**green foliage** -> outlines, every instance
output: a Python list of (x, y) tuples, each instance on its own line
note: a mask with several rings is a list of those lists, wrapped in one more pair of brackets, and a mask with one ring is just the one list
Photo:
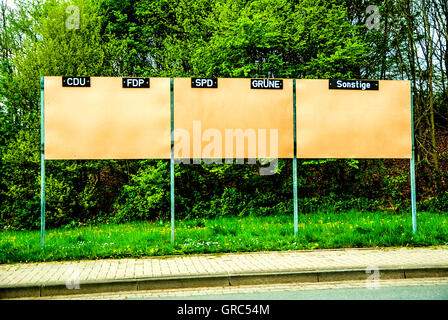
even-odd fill
[(389, 195), (389, 202), (393, 210), (396, 211), (399, 209), (402, 204), (398, 201), (403, 198), (403, 192), (404, 184), (408, 184), (408, 174), (405, 170), (395, 169), (391, 174), (387, 174), (383, 177), (385, 184), (384, 191), (386, 195)]
[[(236, 1), (199, 1), (198, 5), (190, 1), (181, 1), (175, 10), (177, 19), (176, 25), (180, 30), (169, 35), (164, 43), (164, 47), (169, 54), (163, 67), (173, 70), (172, 74), (179, 76), (195, 75), (200, 76), (241, 77), (305, 77), (309, 78), (352, 77), (359, 76), (361, 63), (366, 56), (366, 44), (362, 42), (356, 27), (350, 24), (343, 6), (337, 4), (333, 1), (312, 1), (304, 0), (297, 3), (285, 0)], [(196, 12), (197, 20), (192, 20), (189, 15)]]
[[(2, 187), (0, 190), (0, 195), (2, 202), (0, 209), (0, 226), (4, 225), (15, 229), (22, 228), (32, 228), (38, 226), (38, 214), (40, 206), (40, 199), (38, 189), (40, 178), (38, 174), (39, 170), (39, 162), (38, 153), (34, 142), (36, 138), (36, 131), (21, 130), (17, 135), (17, 139), (10, 142), (5, 151), (1, 153), (2, 169)], [(34, 215), (30, 213), (37, 213)]]
[(168, 219), (170, 205), (169, 201), (170, 197), (169, 190), (169, 162), (165, 161), (157, 161), (156, 165), (152, 165), (147, 161), (142, 161), (141, 167), (136, 174), (132, 176), (129, 183), (123, 187), (121, 196), (117, 201), (114, 209), (115, 213), (114, 220), (118, 222), (126, 221), (143, 220)]
[(355, 198), (348, 196), (337, 196), (334, 194), (330, 194), (332, 195), (326, 197), (306, 198), (299, 198), (298, 201), (299, 207), (301, 212), (306, 213), (313, 213), (319, 211), (325, 210), (325, 211), (338, 213), (345, 212), (353, 210), (361, 212), (369, 212), (373, 210), (384, 207), (384, 202), (378, 199), (360, 198)]
[(448, 192), (444, 192), (446, 193), (441, 194), (436, 197), (431, 198), (423, 200), (421, 204), (419, 205), (418, 209), (421, 210), (429, 211), (437, 213), (444, 212), (448, 212)]

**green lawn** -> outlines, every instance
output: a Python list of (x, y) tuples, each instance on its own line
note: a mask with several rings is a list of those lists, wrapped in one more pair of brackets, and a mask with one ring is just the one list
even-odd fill
[(138, 222), (117, 225), (113, 224), (81, 227), (69, 229), (59, 229), (47, 230), (45, 250), (40, 249), (40, 231), (5, 231), (0, 233), (0, 263), (110, 258), (136, 257), (160, 255), (278, 250), (332, 248), (448, 245), (448, 213), (440, 214), (418, 213), (418, 235), (412, 234), (411, 214), (373, 213), (365, 213), (351, 212), (335, 214), (323, 213), (299, 214), (299, 230), (297, 238), (293, 236), (293, 216), (237, 217), (176, 221), (176, 243), (170, 244), (170, 222)]

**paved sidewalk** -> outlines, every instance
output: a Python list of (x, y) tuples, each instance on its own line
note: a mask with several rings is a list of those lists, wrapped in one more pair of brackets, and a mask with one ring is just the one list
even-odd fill
[[(138, 259), (98, 260), (0, 265), (0, 297), (60, 294), (60, 292), (42, 292), (42, 287), (57, 287), (61, 290), (77, 284), (85, 288), (88, 283), (92, 287), (96, 283), (103, 287), (96, 286), (91, 292), (101, 292), (127, 290), (127, 286), (113, 289), (108, 284), (134, 281), (137, 290), (164, 287), (153, 285), (157, 282), (150, 280), (173, 280), (170, 285), (163, 284), (167, 287), (179, 286), (188, 287), (187, 279), (203, 279), (202, 284), (192, 284), (196, 286), (220, 285), (224, 282), (230, 285), (270, 282), (331, 281), (348, 279), (345, 275), (351, 271), (357, 271), (357, 278), (366, 278), (376, 269), (382, 277), (397, 278), (435, 276), (448, 276), (448, 247), (430, 248), (351, 249), (269, 252), (180, 256), (152, 257)], [(39, 289), (33, 293), (11, 293), (13, 288)], [(144, 282), (137, 280), (146, 280), (151, 282), (145, 286)], [(429, 275), (425, 270), (434, 273)], [(330, 271), (338, 272), (337, 276)], [(266, 276), (271, 276), (268, 282)], [(87, 291), (78, 290), (79, 293)], [(296, 278), (286, 279), (292, 276)], [(276, 281), (272, 276), (276, 276)]]

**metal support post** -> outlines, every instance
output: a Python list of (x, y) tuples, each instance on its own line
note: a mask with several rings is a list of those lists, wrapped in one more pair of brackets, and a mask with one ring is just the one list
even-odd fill
[(417, 226), (416, 193), (415, 170), (415, 153), (414, 132), (414, 128), (413, 105), (413, 84), (411, 81), (411, 125), (412, 147), (412, 156), (410, 160), (410, 167), (411, 189), (411, 201), (412, 215), (412, 219), (413, 233), (416, 234), (417, 232)]
[(293, 207), (294, 213), (294, 236), (298, 236), (298, 210), (297, 187), (297, 157), (296, 159), (297, 154), (296, 133), (296, 81), (297, 80), (293, 79), (293, 127), (294, 133), (293, 131), (294, 139), (294, 146), (293, 169), (293, 203), (294, 209)]
[(44, 133), (45, 135), (44, 118), (44, 77), (41, 77), (40, 84), (40, 100), (41, 122), (41, 146), (40, 151), (41, 173), (41, 206), (40, 204), (41, 212), (41, 247), (44, 248), (45, 244), (45, 148), (44, 150), (45, 144), (45, 139)]
[(171, 146), (170, 169), (170, 197), (171, 207), (170, 205), (171, 211), (171, 243), (174, 243), (175, 219), (175, 207), (174, 186), (175, 182), (174, 169), (174, 81), (172, 77), (170, 80), (170, 103), (171, 113), (170, 111), (171, 117)]

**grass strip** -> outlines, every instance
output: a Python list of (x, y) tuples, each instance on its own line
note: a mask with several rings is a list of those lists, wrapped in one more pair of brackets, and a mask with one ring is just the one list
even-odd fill
[(412, 234), (411, 214), (396, 214), (385, 212), (362, 213), (356, 212), (337, 213), (319, 212), (311, 214), (299, 214), (299, 230), (297, 238), (293, 236), (293, 217), (288, 215), (271, 216), (221, 217), (210, 219), (199, 219), (176, 221), (176, 240), (174, 244), (170, 244), (170, 222), (135, 222), (123, 224), (109, 224), (48, 230), (46, 234), (46, 247), (42, 250), (40, 246), (40, 231), (0, 231), (0, 263), (28, 262), (136, 257), (182, 254), (288, 250), (329, 248), (368, 247), (417, 246), (448, 245), (448, 213), (438, 214), (422, 212), (418, 214), (418, 234)]

